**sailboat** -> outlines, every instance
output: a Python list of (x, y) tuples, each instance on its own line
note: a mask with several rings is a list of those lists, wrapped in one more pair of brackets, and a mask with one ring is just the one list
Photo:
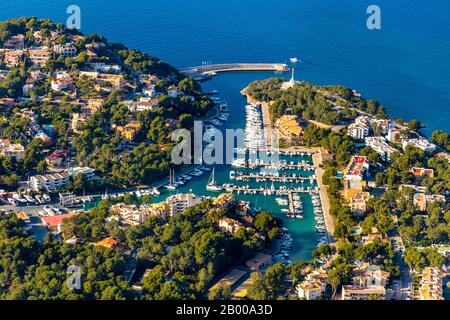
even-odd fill
[(213, 168), (210, 178), (206, 187), (206, 190), (211, 191), (219, 191), (223, 190), (223, 187), (218, 185), (215, 180), (215, 168)]
[(165, 186), (167, 188), (165, 189), (172, 190), (176, 190), (177, 186), (175, 185), (173, 176), (172, 175), (172, 170), (170, 170), (169, 179), (169, 184)]

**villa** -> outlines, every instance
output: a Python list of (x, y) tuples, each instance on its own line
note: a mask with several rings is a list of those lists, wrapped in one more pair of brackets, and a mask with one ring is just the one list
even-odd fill
[(81, 71), (79, 76), (86, 76), (95, 80), (100, 84), (111, 84), (111, 86), (115, 89), (122, 90), (125, 86), (126, 83), (124, 77), (121, 75), (112, 74), (100, 73), (96, 71)]
[(153, 216), (152, 212), (148, 206), (141, 206), (139, 207), (135, 205), (128, 205), (121, 203), (112, 206), (110, 210), (114, 214), (118, 214), (121, 219), (127, 224), (134, 225), (138, 225), (144, 223), (149, 216)]
[(170, 98), (176, 98), (182, 95), (183, 93), (180, 89), (173, 85), (168, 88), (167, 93)]
[(63, 224), (65, 219), (68, 219), (72, 217), (77, 215), (77, 213), (67, 213), (69, 214), (65, 214), (53, 216), (46, 216), (41, 218), (43, 224), (50, 232), (55, 233), (61, 233)]
[(25, 49), (25, 37), (23, 34), (20, 34), (13, 36), (8, 39), (6, 39), (3, 45), (4, 48), (7, 49), (17, 50), (21, 50)]
[(73, 84), (73, 80), (71, 76), (66, 72), (64, 71), (59, 71), (61, 72), (57, 72), (51, 82), (51, 88), (55, 91), (61, 91), (67, 88)]
[(363, 215), (366, 213), (367, 209), (367, 201), (371, 198), (371, 194), (368, 192), (359, 192), (351, 196), (349, 205), (351, 209), (353, 214), (358, 215)]
[(112, 72), (117, 73), (121, 71), (121, 67), (119, 65), (115, 64), (108, 64), (101, 62), (94, 62), (96, 63), (91, 63), (90, 65), (95, 71), (102, 72)]
[(372, 266), (366, 263), (353, 271), (353, 276), (352, 285), (342, 285), (342, 300), (364, 300), (371, 296), (378, 296), (383, 299), (384, 299), (386, 292), (385, 287), (389, 278), (389, 273), (385, 271), (380, 270), (380, 268), (376, 266)]
[(235, 234), (237, 231), (243, 227), (243, 225), (239, 222), (235, 220), (230, 218), (225, 217), (221, 219), (220, 219), (218, 223), (219, 228), (226, 232), (227, 232), (231, 234)]
[(441, 195), (427, 195), (423, 193), (415, 193), (413, 197), (413, 201), (414, 205), (417, 209), (421, 211), (425, 211), (429, 204), (433, 203), (434, 202), (440, 202), (445, 204), (446, 200), (445, 196)]
[(296, 293), (298, 297), (303, 299), (310, 300), (316, 300), (322, 296), (325, 291), (327, 283), (328, 274), (323, 270), (315, 270), (306, 276), (304, 281), (297, 285), (296, 289)]
[(390, 128), (388, 131), (386, 138), (389, 142), (394, 143), (395, 143), (399, 142), (400, 138), (400, 134), (401, 130), (397, 128)]
[(258, 271), (262, 269), (272, 263), (272, 256), (260, 253), (257, 254), (257, 255), (252, 258), (248, 260), (247, 259), (246, 266), (250, 269), (256, 271)]
[(63, 166), (63, 164), (68, 156), (69, 155), (69, 151), (67, 150), (58, 150), (54, 152), (49, 156), (45, 158), (45, 160), (50, 167), (54, 168), (58, 168)]
[(123, 126), (118, 126), (116, 127), (116, 131), (124, 138), (130, 141), (133, 141), (139, 131), (141, 127), (141, 125), (139, 121), (132, 121)]
[(435, 174), (433, 169), (422, 168), (418, 167), (412, 167), (409, 172), (410, 172), (415, 175), (414, 176), (423, 178), (426, 177), (433, 178)]

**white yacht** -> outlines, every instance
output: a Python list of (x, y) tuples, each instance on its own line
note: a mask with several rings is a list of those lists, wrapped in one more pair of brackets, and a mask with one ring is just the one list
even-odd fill
[(215, 180), (215, 168), (213, 168), (210, 178), (206, 187), (207, 190), (210, 191), (219, 191), (223, 190), (223, 187), (217, 184), (217, 183)]
[(170, 170), (169, 179), (169, 184), (165, 185), (166, 189), (171, 190), (175, 190), (177, 189), (177, 185), (174, 180), (174, 178), (172, 174), (172, 170)]

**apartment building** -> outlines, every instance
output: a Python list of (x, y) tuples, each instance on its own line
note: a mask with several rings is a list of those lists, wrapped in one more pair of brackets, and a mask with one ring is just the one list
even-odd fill
[(30, 177), (29, 184), (30, 189), (37, 191), (43, 190), (51, 192), (54, 192), (65, 188), (69, 182), (71, 177), (73, 177), (80, 173), (84, 174), (87, 181), (90, 181), (96, 178), (95, 171), (94, 169), (86, 167), (76, 167), (60, 173), (56, 173), (43, 175), (38, 175)]
[(74, 57), (77, 55), (77, 51), (74, 45), (70, 43), (65, 43), (67, 44), (55, 45), (53, 48), (53, 52), (54, 50), (55, 54), (60, 55), (66, 57)]
[(442, 272), (437, 268), (427, 267), (423, 269), (422, 274), (421, 286), (419, 290), (419, 296), (420, 300), (443, 300), (443, 293)]
[(4, 157), (12, 157), (18, 159), (22, 159), (24, 156), (25, 149), (23, 145), (16, 143), (11, 143), (11, 141), (7, 139), (0, 139), (0, 155)]
[(47, 61), (50, 60), (52, 55), (50, 49), (47, 47), (39, 47), (35, 48), (29, 48), (28, 50), (28, 54), (29, 58), (35, 65), (44, 66)]
[(166, 199), (166, 203), (168, 204), (169, 208), (169, 216), (176, 216), (176, 215), (184, 213), (185, 210), (190, 207), (198, 205), (202, 202), (202, 198), (198, 197), (195, 195), (191, 193), (187, 194), (178, 194), (171, 196)]
[(389, 145), (384, 137), (366, 137), (365, 140), (366, 145), (370, 147), (387, 161), (390, 161), (393, 154), (399, 151), (396, 151), (398, 150), (394, 148)]
[(10, 68), (19, 65), (24, 59), (24, 50), (6, 50), (4, 53), (3, 60), (6, 66)]
[(302, 139), (303, 129), (300, 122), (298, 117), (294, 115), (285, 115), (278, 119), (276, 124), (280, 137), (289, 141), (298, 141)]

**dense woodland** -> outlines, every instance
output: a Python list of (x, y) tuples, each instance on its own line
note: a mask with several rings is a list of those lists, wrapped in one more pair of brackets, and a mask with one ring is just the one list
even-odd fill
[[(266, 249), (279, 233), (280, 221), (269, 213), (263, 212), (256, 216), (254, 228), (241, 229), (234, 236), (219, 230), (215, 221), (225, 215), (233, 215), (233, 210), (213, 209), (211, 201), (207, 200), (198, 206), (187, 209), (185, 213), (177, 216), (166, 221), (160, 217), (149, 218), (144, 224), (134, 227), (124, 227), (114, 220), (107, 222), (110, 215), (109, 207), (120, 200), (132, 204), (136, 199), (128, 197), (123, 199), (105, 200), (97, 208), (66, 220), (63, 231), (64, 239), (77, 238), (77, 244), (67, 244), (49, 235), (41, 244), (23, 229), (24, 223), (13, 215), (0, 217), (0, 297), (7, 299), (103, 299), (107, 300), (126, 299), (194, 299), (207, 297), (207, 290), (213, 281), (231, 266), (243, 263), (257, 252)], [(124, 275), (128, 265), (133, 258), (132, 252), (136, 256), (138, 273), (142, 276), (143, 271), (147, 269), (147, 275), (141, 283), (143, 291), (139, 293), (133, 290)], [(73, 265), (81, 267), (82, 289), (70, 291), (65, 282), (67, 278), (67, 268)], [(93, 245), (108, 236), (113, 237), (120, 243), (120, 247), (108, 248)]]

